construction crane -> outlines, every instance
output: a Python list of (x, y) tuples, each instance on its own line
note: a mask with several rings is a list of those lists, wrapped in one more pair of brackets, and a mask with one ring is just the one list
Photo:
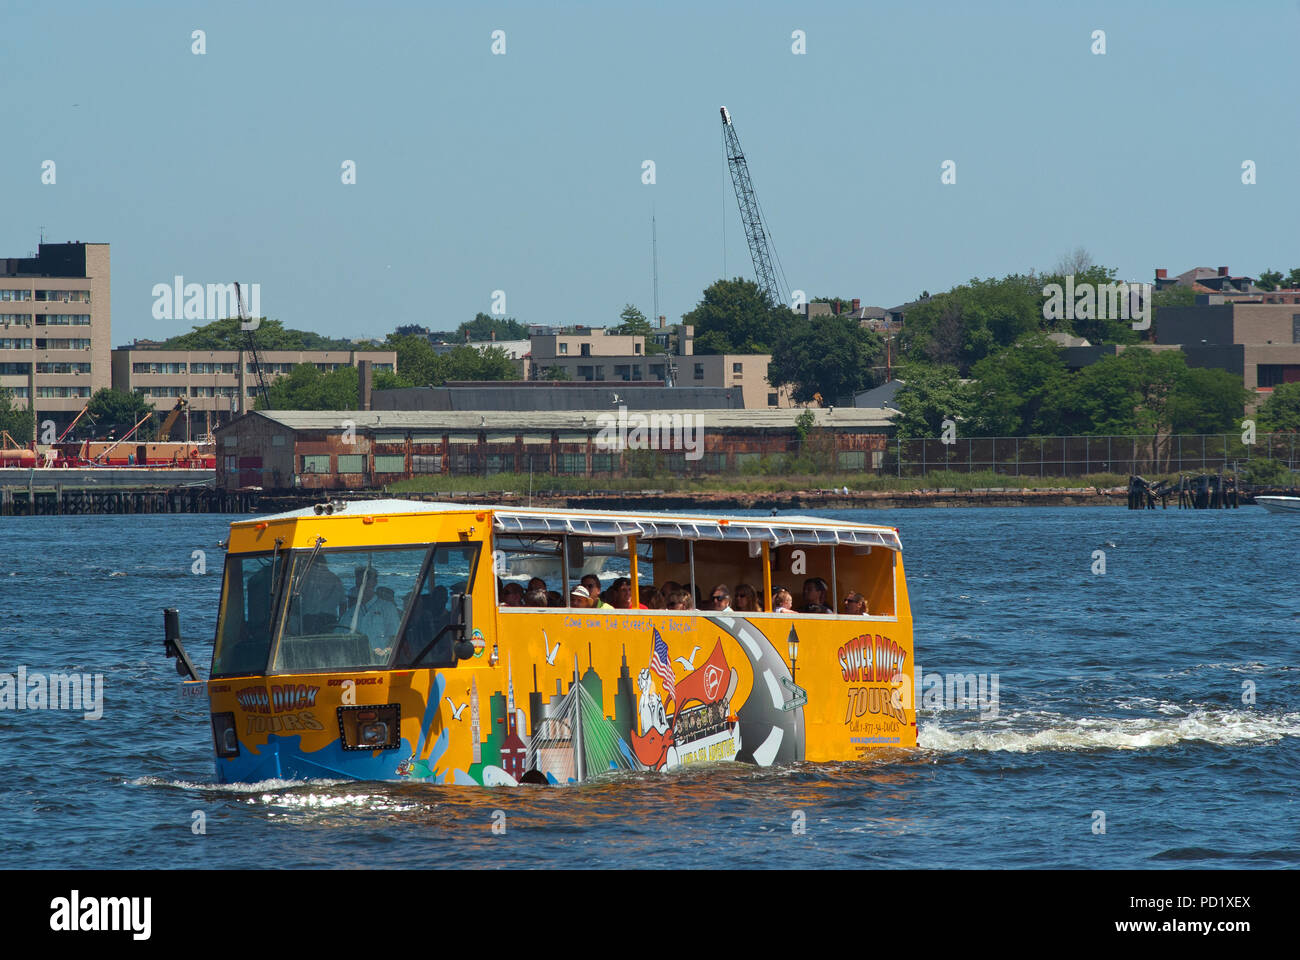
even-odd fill
[(759, 287), (768, 292), (775, 304), (789, 304), (784, 284), (779, 281), (779, 263), (771, 246), (746, 161), (728, 109), (724, 106), (720, 108), (725, 151)]
[[(246, 346), (252, 362), (257, 382), (257, 388), (264, 405), (264, 409), (268, 411), (272, 409), (269, 397), (269, 392), (256, 347), (254, 332), (257, 324), (248, 325), (244, 322), (249, 320), (243, 301), (240, 285), (236, 281), (235, 286), (241, 328), (246, 333)], [(240, 397), (240, 404), (241, 412), (246, 398)]]
[(162, 424), (159, 429), (158, 440), (163, 443), (169, 439), (170, 433), (178, 417), (188, 406), (188, 402), (184, 397), (180, 397)]
[(101, 458), (107, 458), (108, 454), (118, 446), (131, 438), (141, 426), (147, 422), (154, 415), (153, 411), (149, 411), (121, 438), (95, 456), (91, 462), (97, 464)]
[(88, 403), (81, 410), (64, 431), (59, 436), (56, 440), (55, 444), (61, 443), (72, 431), (83, 415), (86, 415), (88, 411)]

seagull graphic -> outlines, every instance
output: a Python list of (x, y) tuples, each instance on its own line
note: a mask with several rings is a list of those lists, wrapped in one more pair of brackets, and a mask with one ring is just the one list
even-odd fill
[(689, 658), (681, 657), (674, 658), (676, 662), (681, 664), (687, 672), (695, 670), (694, 660), (701, 647), (697, 644), (692, 651)]
[(468, 704), (463, 703), (457, 708), (455, 704), (447, 697), (443, 697), (449, 705), (452, 711), (453, 718), (458, 720)]
[(554, 665), (556, 656), (561, 642), (558, 640), (553, 649), (549, 644), (549, 640), (545, 630), (543, 630), (544, 643), (546, 647), (546, 660), (548, 665)]

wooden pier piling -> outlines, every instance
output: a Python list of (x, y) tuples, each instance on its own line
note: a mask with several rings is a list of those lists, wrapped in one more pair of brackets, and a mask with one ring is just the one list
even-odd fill
[(42, 490), (32, 486), (24, 488), (0, 487), (0, 516), (43, 516), (184, 513), (243, 513), (256, 511), (259, 497), (257, 492), (237, 492), (191, 487), (156, 489), (109, 489), (65, 488), (63, 484), (56, 484), (52, 489)]

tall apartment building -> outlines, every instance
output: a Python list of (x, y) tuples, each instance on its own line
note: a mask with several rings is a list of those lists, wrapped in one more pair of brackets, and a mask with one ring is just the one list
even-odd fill
[[(161, 414), (174, 406), (178, 398), (185, 397), (189, 406), (187, 416), (176, 429), (175, 438), (185, 437), (185, 430), (196, 439), (253, 407), (257, 392), (257, 380), (250, 356), (242, 350), (171, 350), (130, 346), (112, 350), (112, 384), (115, 389), (130, 392), (141, 391)], [(371, 360), (373, 372), (395, 372), (396, 354), (392, 351), (296, 351), (258, 350), (261, 370), (269, 383), (291, 372), (296, 365), (308, 362), (327, 374), (343, 366), (356, 366), (362, 361)]]
[(13, 393), (17, 406), (31, 409), (34, 401), (37, 422), (52, 421), (59, 432), (74, 418), (96, 390), (110, 386), (110, 260), (109, 243), (40, 243), (36, 257), (0, 259), (0, 386)]

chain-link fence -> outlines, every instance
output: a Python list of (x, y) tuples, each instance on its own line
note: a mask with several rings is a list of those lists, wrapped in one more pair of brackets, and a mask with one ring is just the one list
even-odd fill
[(1217, 435), (954, 438), (950, 444), (938, 439), (890, 439), (879, 473), (901, 477), (916, 477), (943, 471), (966, 473), (989, 471), (1008, 476), (1076, 476), (1105, 473), (1132, 475), (1230, 471), (1260, 457), (1280, 461), (1291, 469), (1298, 469), (1296, 434), (1260, 434), (1253, 444), (1243, 443), (1240, 434)]

